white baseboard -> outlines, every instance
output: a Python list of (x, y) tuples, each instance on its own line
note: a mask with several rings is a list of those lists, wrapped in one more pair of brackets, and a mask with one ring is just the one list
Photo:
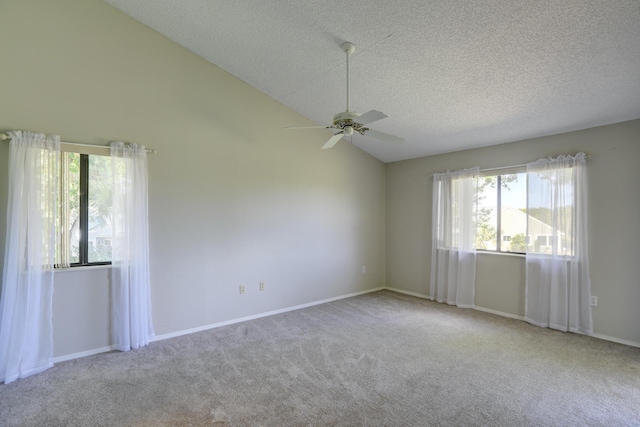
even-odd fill
[(54, 364), (66, 361), (80, 358), (90, 356), (115, 350), (115, 346), (106, 346), (108, 347), (103, 347), (86, 351), (59, 356), (54, 358), (53, 361)]
[(202, 326), (155, 336), (151, 341), (154, 342), (176, 337), (207, 330), (260, 318), (283, 313), (301, 309), (334, 301), (352, 297), (368, 293), (375, 292), (385, 289), (384, 286), (372, 289), (351, 293), (339, 296), (294, 306), (244, 317)]
[[(188, 329), (159, 335), (152, 338), (151, 342), (161, 341), (167, 339), (207, 330), (242, 322), (301, 309), (334, 301), (383, 290), (387, 290), (420, 298), (432, 300), (429, 295), (413, 292), (391, 287), (380, 287), (372, 289), (346, 294), (339, 296), (271, 311), (258, 314)], [(107, 352), (115, 350), (115, 346), (107, 346), (86, 351), (59, 356), (54, 358), (52, 362), (57, 363)], [(640, 342), (631, 341), (605, 335), (594, 333), (588, 336), (635, 347), (640, 347)], [(525, 317), (491, 309), (476, 306), (475, 309), (481, 311), (505, 317), (523, 321)]]
[[(216, 328), (242, 322), (301, 309), (330, 302), (378, 291), (385, 289), (384, 286), (372, 289), (346, 294), (339, 296), (311, 302), (294, 306), (230, 320), (188, 329), (160, 335), (151, 338), (150, 342), (154, 342)], [(81, 352), (59, 356), (54, 358), (52, 362), (57, 363), (107, 352), (115, 350), (115, 346), (108, 346)]]
[(601, 334), (593, 333), (589, 335), (587, 335), (596, 338), (613, 342), (630, 346), (636, 347), (640, 347), (640, 342), (631, 341), (605, 335)]
[(495, 310), (487, 308), (475, 306), (474, 308), (479, 311), (485, 312), (497, 315), (504, 317), (510, 318), (523, 321), (526, 320), (524, 316), (517, 315), (505, 312)]
[[(520, 320), (524, 320), (524, 316), (515, 315), (510, 313), (504, 312), (499, 311), (487, 308), (476, 306), (470, 307), (476, 310), (498, 315), (501, 316), (515, 319)], [(417, 297), (419, 298), (433, 300), (431, 296), (419, 293), (412, 292), (390, 287), (386, 287), (385, 289), (391, 291), (399, 293)]]
[[(606, 335), (594, 333), (588, 334), (584, 334), (580, 332), (573, 332), (579, 334), (588, 336), (600, 339), (617, 343), (635, 347), (640, 347), (640, 342), (631, 341), (618, 338)], [(503, 312), (481, 307), (475, 307), (475, 309), (481, 311), (490, 313), (514, 319), (525, 321), (525, 317), (509, 313)]]
[(390, 287), (386, 287), (383, 289), (399, 293), (404, 294), (424, 299), (428, 299), (430, 300), (432, 299), (429, 295), (407, 291), (401, 289)]
[[(590, 334), (582, 334), (600, 339), (617, 343), (635, 347), (640, 347), (640, 342), (631, 341), (596, 333)], [(501, 316), (518, 320), (525, 321), (525, 317), (518, 315), (477, 306), (473, 309)], [(403, 290), (391, 287), (387, 287), (384, 289), (391, 291), (416, 297), (426, 299), (431, 299), (431, 297), (427, 295)]]

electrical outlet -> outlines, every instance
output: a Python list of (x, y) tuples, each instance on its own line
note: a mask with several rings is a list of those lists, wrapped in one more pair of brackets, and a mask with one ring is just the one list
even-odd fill
[(259, 285), (259, 289), (260, 291), (264, 291), (265, 289), (265, 284), (264, 282), (260, 282)]
[(244, 285), (240, 285), (239, 288), (239, 292), (240, 294), (244, 294), (245, 292), (245, 287)]
[(362, 273), (366, 273), (366, 266), (362, 266)]
[(591, 306), (597, 306), (598, 304), (598, 297), (596, 296), (591, 296)]

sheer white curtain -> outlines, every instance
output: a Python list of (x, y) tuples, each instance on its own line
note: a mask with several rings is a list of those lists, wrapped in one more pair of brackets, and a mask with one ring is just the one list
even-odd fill
[(477, 177), (479, 173), (479, 167), (459, 171), (433, 174), (433, 190), (432, 247), (431, 276), (430, 288), (432, 299), (465, 308), (474, 307), (476, 258), (475, 240), (476, 236), (476, 227)]
[(8, 207), (4, 266), (0, 299), (0, 381), (8, 382), (40, 372), (53, 366), (52, 309), (53, 285), (53, 271), (55, 240), (56, 182), (60, 146), (59, 137), (30, 132), (10, 131)]
[(579, 152), (575, 157), (569, 156), (561, 156), (555, 159), (542, 159), (527, 165), (528, 197), (528, 209), (537, 209), (548, 213), (548, 229), (544, 235), (533, 235), (528, 231), (529, 247), (526, 257), (526, 297), (525, 320), (538, 326), (588, 334), (592, 332), (592, 321), (590, 301), (590, 287), (587, 239), (587, 200), (586, 155)]
[(113, 207), (112, 278), (112, 326), (113, 342), (116, 349), (126, 351), (147, 345), (154, 334), (151, 313), (149, 259), (148, 226), (147, 159), (145, 147), (136, 144), (126, 145), (121, 142), (115, 142), (110, 145), (113, 171)]

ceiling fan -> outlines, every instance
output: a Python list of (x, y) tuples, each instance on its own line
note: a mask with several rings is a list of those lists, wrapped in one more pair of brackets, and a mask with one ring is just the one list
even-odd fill
[(289, 127), (285, 129), (308, 129), (325, 128), (339, 131), (330, 138), (321, 148), (326, 149), (331, 148), (345, 136), (350, 136), (357, 132), (362, 135), (366, 135), (386, 142), (399, 143), (404, 142), (403, 138), (378, 131), (364, 126), (368, 124), (389, 117), (382, 112), (374, 110), (361, 114), (350, 110), (349, 87), (349, 55), (355, 51), (355, 45), (347, 41), (341, 45), (342, 50), (346, 53), (347, 74), (346, 85), (346, 91), (347, 107), (346, 111), (335, 114), (331, 126)]

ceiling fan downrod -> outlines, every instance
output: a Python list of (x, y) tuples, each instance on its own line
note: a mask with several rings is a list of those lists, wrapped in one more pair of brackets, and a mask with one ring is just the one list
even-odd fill
[(355, 51), (355, 44), (348, 42), (346, 42), (341, 45), (342, 50), (346, 53), (346, 93), (347, 105), (346, 111), (349, 112), (350, 110), (350, 98), (349, 75), (349, 62), (350, 54)]

